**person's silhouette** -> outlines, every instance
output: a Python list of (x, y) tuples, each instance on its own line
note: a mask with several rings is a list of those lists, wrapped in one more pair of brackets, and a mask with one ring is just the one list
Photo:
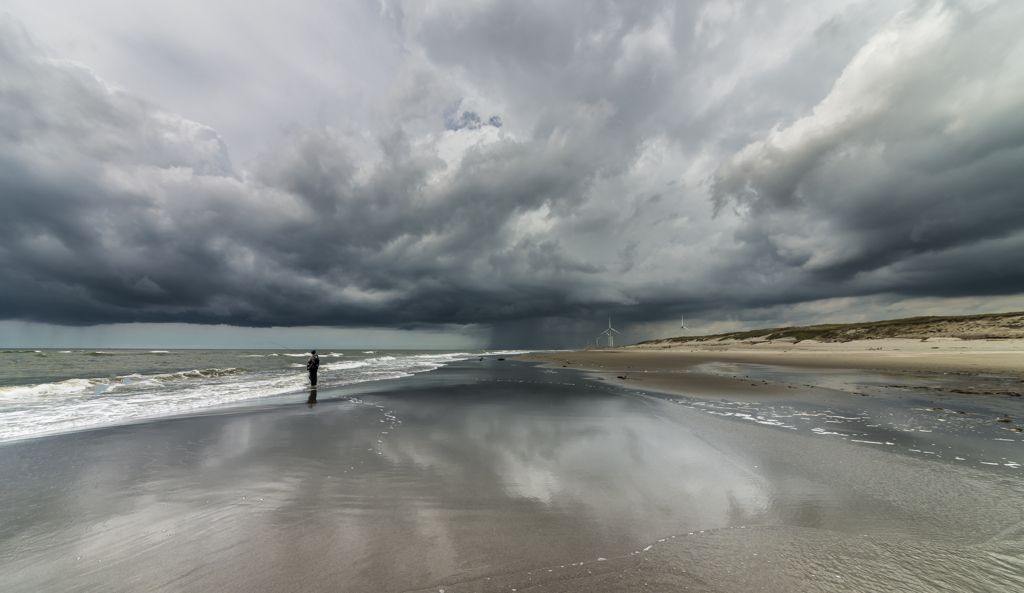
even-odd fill
[(310, 384), (315, 390), (317, 383), (317, 373), (320, 362), (315, 349), (312, 349), (307, 362), (306, 367), (309, 373)]
[(310, 393), (306, 403), (311, 409), (317, 402), (317, 391), (315, 387), (310, 390)]

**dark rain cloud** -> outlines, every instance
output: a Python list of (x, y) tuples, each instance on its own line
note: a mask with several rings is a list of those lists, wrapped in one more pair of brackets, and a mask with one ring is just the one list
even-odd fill
[(1024, 162), (1024, 78), (1014, 71), (1012, 55), (1022, 48), (1014, 33), (1024, 13), (1018, 4), (993, 5), (975, 13), (953, 6), (928, 3), (897, 16), (858, 52), (823, 100), (809, 114), (746, 146), (717, 169), (711, 194), (718, 208), (737, 207), (743, 212), (743, 227), (736, 235), (768, 256), (769, 265), (797, 273), (802, 283), (831, 285), (834, 295), (896, 291), (908, 294), (958, 295), (1019, 293), (1024, 287), (1024, 275), (1005, 256), (1024, 253), (1024, 179), (1017, 173)]
[(591, 330), (577, 320), (615, 314), (626, 323), (704, 313), (711, 316), (838, 298), (987, 296), (1024, 293), (1024, 180), (1024, 86), (1020, 35), (1024, 9), (1011, 1), (976, 7), (954, 3), (814, 3), (763, 8), (763, 3), (563, 3), (395, 3), (383, 11), (407, 52), (387, 93), (366, 98), (361, 114), (324, 112), (292, 127), (255, 159), (238, 168), (218, 132), (99, 78), (87, 66), (47, 54), (13, 18), (0, 19), (0, 305), (4, 318), (77, 325), (131, 321), (279, 325), (398, 326), (482, 324), (494, 327), (495, 344), (577, 343)]

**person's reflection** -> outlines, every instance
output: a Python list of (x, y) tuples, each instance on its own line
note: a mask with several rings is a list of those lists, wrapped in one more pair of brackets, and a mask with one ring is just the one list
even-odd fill
[(306, 403), (311, 409), (317, 402), (317, 390), (314, 388), (310, 390), (310, 393)]

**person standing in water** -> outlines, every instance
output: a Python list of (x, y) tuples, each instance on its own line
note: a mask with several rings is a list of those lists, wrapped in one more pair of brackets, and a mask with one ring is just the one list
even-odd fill
[(319, 364), (319, 359), (314, 348), (313, 349), (307, 361), (307, 365), (306, 365), (309, 375), (310, 382), (312, 387), (316, 387), (317, 383), (317, 375)]

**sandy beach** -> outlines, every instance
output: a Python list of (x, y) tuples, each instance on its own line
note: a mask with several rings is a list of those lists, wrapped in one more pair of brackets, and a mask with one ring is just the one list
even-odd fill
[[(875, 369), (891, 357), (868, 351), (836, 365), (834, 352), (669, 352), (628, 350), (524, 355), (523, 360), (473, 359), (412, 377), (340, 388), (270, 397), (173, 417), (0, 444), (0, 575), (5, 591), (736, 591), (1003, 591), (1024, 588), (1024, 495), (1019, 486), (1024, 442), (1001, 417), (1024, 418), (1019, 396), (968, 392), (973, 387), (1020, 381), (1008, 375), (942, 375), (942, 371), (903, 373)], [(987, 364), (1011, 355), (992, 352), (961, 364)]]
[(762, 395), (766, 393), (786, 393), (790, 385), (753, 385), (714, 373), (700, 373), (702, 365), (718, 364), (772, 365), (785, 368), (866, 370), (939, 375), (988, 376), (1010, 379), (1017, 378), (1019, 382), (1001, 381), (999, 389), (1024, 395), (1024, 339), (964, 340), (953, 338), (886, 339), (825, 343), (810, 341), (750, 341), (690, 342), (667, 345), (634, 345), (616, 348), (598, 348), (579, 351), (525, 354), (521, 359), (540, 362), (552, 367), (576, 368), (599, 372), (611, 379), (626, 376), (625, 381), (642, 381), (644, 387), (674, 393), (694, 395)]

